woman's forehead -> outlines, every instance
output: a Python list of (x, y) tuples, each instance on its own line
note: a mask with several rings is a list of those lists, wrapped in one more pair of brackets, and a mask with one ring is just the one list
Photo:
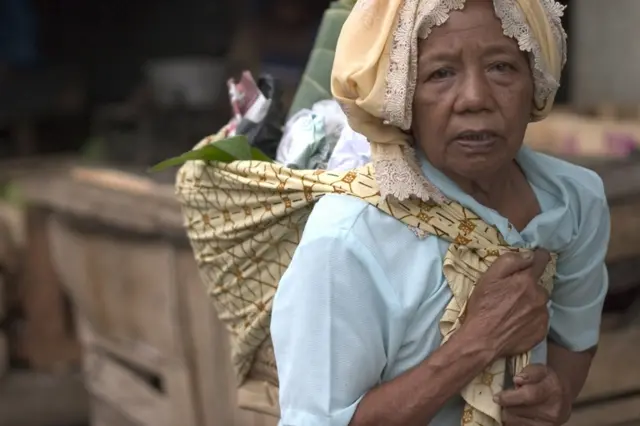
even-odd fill
[(504, 35), (502, 22), (496, 15), (492, 0), (467, 0), (464, 9), (451, 12), (449, 17), (443, 25), (433, 28), (429, 36), (420, 43), (420, 56), (425, 55), (429, 56), (449, 53), (470, 47), (476, 49), (502, 51), (514, 53), (520, 53), (517, 41)]

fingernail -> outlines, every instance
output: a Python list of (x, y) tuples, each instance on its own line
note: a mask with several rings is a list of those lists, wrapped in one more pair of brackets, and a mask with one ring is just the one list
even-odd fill
[(534, 256), (534, 253), (531, 251), (526, 251), (521, 254), (524, 259), (527, 260), (532, 260)]
[(525, 374), (520, 374), (515, 377), (515, 378), (521, 380), (521, 381), (525, 381), (528, 380), (528, 376)]

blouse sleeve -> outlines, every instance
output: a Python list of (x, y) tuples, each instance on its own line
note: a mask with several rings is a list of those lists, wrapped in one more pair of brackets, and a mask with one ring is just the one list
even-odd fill
[(580, 220), (574, 239), (566, 251), (560, 254), (557, 270), (557, 277), (551, 304), (552, 309), (550, 337), (559, 344), (573, 351), (584, 351), (597, 345), (604, 301), (608, 288), (608, 277), (605, 261), (610, 235), (610, 215), (605, 196), (603, 191), (600, 197), (590, 197), (589, 201), (580, 204), (575, 214)]
[(366, 247), (346, 230), (327, 231), (298, 246), (291, 263), (280, 283), (274, 301), (271, 330), (279, 376), (281, 426), (347, 426), (364, 394), (379, 383), (387, 361), (385, 335), (390, 326), (390, 301), (394, 296), (383, 289), (390, 288), (385, 281), (385, 274)]

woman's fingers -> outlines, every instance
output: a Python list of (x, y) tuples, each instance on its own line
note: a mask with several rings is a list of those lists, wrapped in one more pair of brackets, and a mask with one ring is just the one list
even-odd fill
[(543, 403), (548, 396), (544, 387), (539, 384), (531, 384), (522, 386), (516, 389), (505, 390), (497, 395), (493, 400), (502, 407), (519, 407), (534, 406)]
[(550, 253), (546, 250), (542, 249), (538, 249), (534, 251), (533, 264), (531, 268), (532, 275), (537, 282), (544, 272), (546, 267), (551, 259)]
[(508, 252), (510, 253), (505, 253), (498, 257), (487, 272), (493, 279), (500, 280), (527, 269), (533, 265), (535, 254), (531, 252), (515, 253)]
[(526, 367), (518, 374), (514, 378), (514, 383), (518, 386), (522, 386), (528, 384), (536, 384), (542, 381), (548, 374), (546, 366), (538, 364), (531, 364)]

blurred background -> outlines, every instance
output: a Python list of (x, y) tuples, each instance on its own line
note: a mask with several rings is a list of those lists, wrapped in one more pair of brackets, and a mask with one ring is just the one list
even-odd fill
[[(326, 47), (337, 36), (339, 19), (354, 2), (347, 0), (151, 0), (92, 2), (77, 0), (0, 0), (0, 426), (275, 426), (275, 419), (238, 409), (225, 332), (200, 285), (197, 270), (183, 230), (179, 207), (173, 198), (172, 171), (151, 175), (146, 170), (151, 164), (182, 153), (235, 119), (238, 126), (246, 112), (230, 99), (228, 80), (248, 69), (262, 95), (271, 100), (270, 125), (257, 131), (269, 152), (286, 135), (291, 121), (317, 110), (319, 101), (325, 101), (332, 54)], [(604, 180), (614, 225), (608, 261), (611, 279), (599, 353), (571, 424), (583, 426), (640, 425), (640, 210), (640, 86), (636, 78), (640, 73), (640, 1), (569, 0), (565, 23), (569, 37), (569, 60), (553, 115), (529, 129), (526, 144), (596, 170)], [(244, 84), (254, 82), (246, 73)]]

